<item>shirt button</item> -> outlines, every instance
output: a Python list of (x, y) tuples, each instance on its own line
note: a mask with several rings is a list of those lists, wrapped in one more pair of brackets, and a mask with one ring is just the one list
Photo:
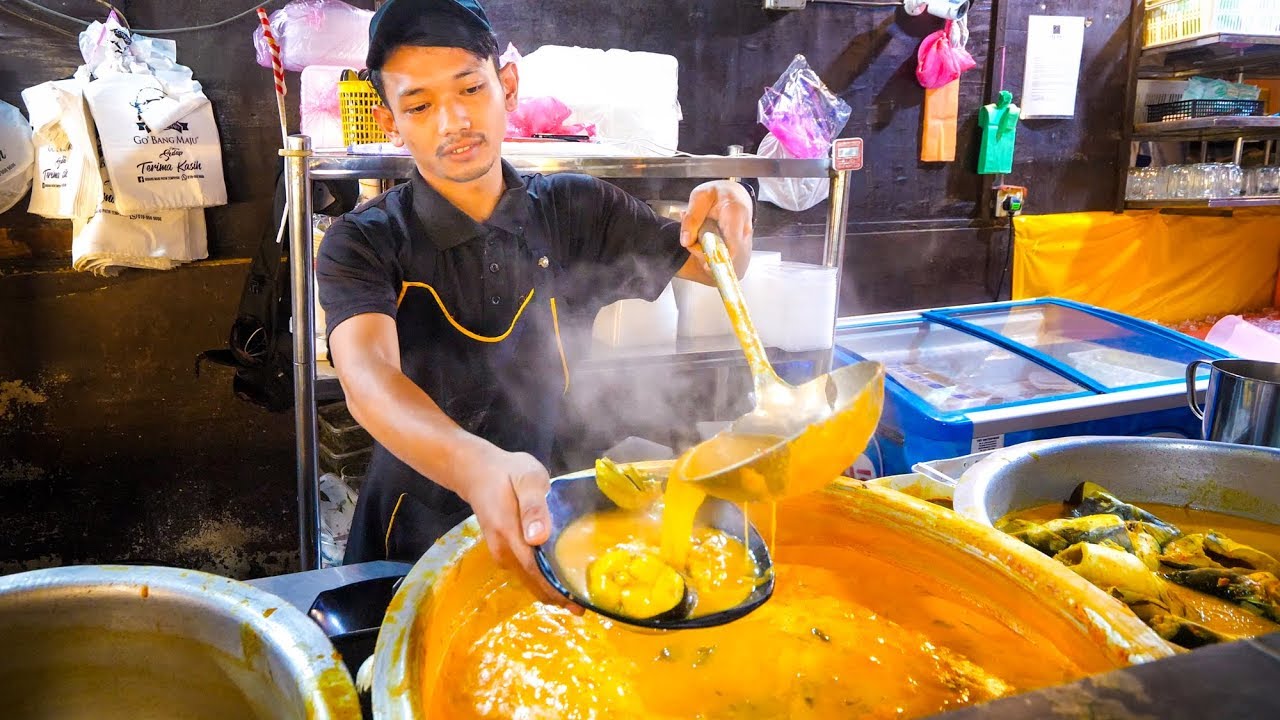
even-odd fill
[(497, 305), (501, 304), (502, 300), (501, 296), (497, 295), (492, 295), (490, 300), (493, 305)]
[(495, 262), (489, 265), (489, 271), (492, 273), (497, 273), (500, 269), (500, 265)]

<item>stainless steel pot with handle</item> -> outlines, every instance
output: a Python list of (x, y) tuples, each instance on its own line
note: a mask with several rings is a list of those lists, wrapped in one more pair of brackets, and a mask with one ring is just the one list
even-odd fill
[(1265, 522), (1280, 523), (1280, 450), (1202, 441), (1147, 437), (1072, 437), (1028, 442), (995, 451), (963, 473), (954, 492), (953, 507), (958, 514), (990, 526), (1008, 513), (1065, 500), (1080, 482), (1097, 482), (1118, 497), (1132, 503), (1157, 503), (1226, 513)]
[(63, 720), (223, 720), (358, 720), (361, 712), (351, 679), (324, 633), (314, 622), (280, 598), (232, 579), (177, 568), (124, 566), (71, 566), (0, 577), (0, 692), (5, 719), (56, 718)]
[[(1186, 373), (1188, 402), (1192, 410), (1202, 421), (1202, 437), (1206, 440), (1280, 448), (1280, 364), (1242, 359), (1209, 361), (1198, 360), (1189, 364)], [(1203, 411), (1196, 403), (1195, 392), (1196, 375), (1201, 364), (1210, 367), (1209, 383)]]

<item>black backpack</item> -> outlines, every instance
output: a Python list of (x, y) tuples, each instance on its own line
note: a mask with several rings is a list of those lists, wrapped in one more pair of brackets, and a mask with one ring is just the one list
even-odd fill
[[(293, 409), (293, 351), (290, 324), (292, 310), (290, 272), (288, 261), (289, 227), (279, 234), (287, 201), (282, 168), (277, 171), (271, 219), (260, 241), (242, 291), (237, 316), (231, 326), (227, 347), (204, 351), (195, 359), (195, 373), (198, 378), (205, 360), (234, 369), (233, 392), (240, 399), (275, 413)], [(338, 215), (354, 207), (358, 194), (358, 184), (354, 181), (320, 181), (312, 180), (313, 211), (321, 214)]]

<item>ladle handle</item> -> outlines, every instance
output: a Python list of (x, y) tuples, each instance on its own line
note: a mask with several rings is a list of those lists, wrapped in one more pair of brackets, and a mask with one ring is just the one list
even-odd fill
[(757, 392), (767, 386), (781, 383), (769, 361), (763, 344), (750, 317), (743, 293), (726, 246), (714, 221), (708, 220), (699, 232), (699, 239), (736, 336), (742, 346)]

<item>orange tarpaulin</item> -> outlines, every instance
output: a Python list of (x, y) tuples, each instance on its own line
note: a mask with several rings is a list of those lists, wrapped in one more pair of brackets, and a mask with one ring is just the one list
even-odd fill
[(1240, 312), (1280, 302), (1277, 271), (1280, 266), (1280, 212), (1265, 210), (1236, 211), (1232, 217), (1163, 214), (1156, 211), (1076, 213), (1018, 217), (1014, 219), (1013, 297), (1017, 299), (1044, 296), (1062, 297), (1108, 308), (1145, 319), (1170, 323), (1196, 317)]

